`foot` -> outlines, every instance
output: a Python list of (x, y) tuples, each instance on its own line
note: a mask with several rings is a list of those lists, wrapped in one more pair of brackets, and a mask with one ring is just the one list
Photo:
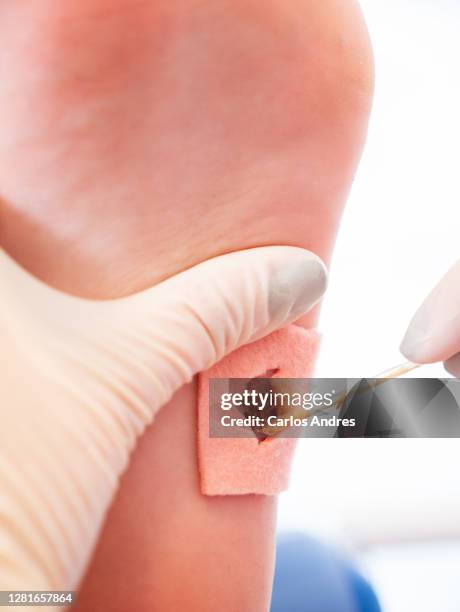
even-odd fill
[[(62, 289), (89, 297), (104, 298), (132, 293), (219, 253), (273, 243), (303, 246), (328, 259), (343, 206), (364, 141), (372, 93), (372, 63), (367, 33), (354, 0), (232, 0), (184, 3), (179, 0), (43, 0), (0, 5), (0, 35), (4, 60), (0, 69), (0, 245), (37, 276)], [(267, 610), (270, 594), (275, 506), (273, 498), (250, 496), (211, 499), (199, 495), (195, 442), (194, 388), (188, 385), (179, 393), (144, 436), (113, 505), (80, 597), (80, 610), (226, 609)]]
[(372, 64), (367, 33), (354, 0), (292, 1), (228, 0), (221, 2), (94, 0), (45, 1), (5, 3), (0, 8), (0, 33), (4, 59), (0, 68), (0, 210), (0, 244), (33, 273), (61, 289), (91, 297), (109, 297), (134, 292), (214, 255), (246, 247), (274, 244), (303, 245), (327, 259), (365, 136), (372, 91)]

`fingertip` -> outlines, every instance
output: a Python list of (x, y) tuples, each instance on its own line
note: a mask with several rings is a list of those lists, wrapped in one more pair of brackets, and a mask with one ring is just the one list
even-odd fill
[(327, 289), (328, 279), (327, 269), (323, 261), (316, 255), (309, 251), (301, 249), (293, 249), (290, 257), (282, 259), (275, 267), (271, 276), (269, 292), (269, 312), (271, 317), (278, 318), (282, 312), (287, 322), (291, 322), (309, 311), (321, 298)]
[(456, 378), (460, 377), (460, 353), (457, 353), (444, 362), (444, 366), (447, 372)]
[(416, 363), (431, 363), (444, 361), (457, 352), (460, 346), (460, 262), (457, 262), (445, 275), (425, 299), (415, 314), (410, 323), (400, 346), (401, 353), (408, 359)]

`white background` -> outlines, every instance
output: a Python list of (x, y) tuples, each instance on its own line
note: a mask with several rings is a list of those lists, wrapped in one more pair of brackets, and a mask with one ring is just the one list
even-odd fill
[[(411, 316), (427, 293), (460, 255), (460, 0), (361, 0), (374, 46), (376, 65), (376, 94), (367, 147), (349, 200), (336, 247), (327, 297), (324, 301), (320, 327), (324, 337), (316, 375), (326, 377), (371, 376), (402, 361), (398, 347)], [(460, 533), (460, 440), (303, 440), (296, 458), (290, 491), (282, 496), (280, 504), (280, 529), (303, 529), (354, 547), (379, 592), (386, 612), (458, 612), (460, 605)], [(444, 376), (441, 365), (421, 369), (417, 376)]]

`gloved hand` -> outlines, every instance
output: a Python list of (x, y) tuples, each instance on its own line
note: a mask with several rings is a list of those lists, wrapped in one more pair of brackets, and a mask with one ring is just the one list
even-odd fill
[(401, 345), (401, 351), (407, 358), (416, 363), (431, 363), (443, 361), (447, 371), (456, 377), (460, 377), (460, 260), (451, 268), (429, 295), (415, 314), (409, 326)]
[(84, 571), (108, 507), (138, 437), (155, 414), (180, 386), (239, 346), (259, 338), (296, 319), (311, 308), (325, 291), (326, 275), (323, 263), (309, 251), (291, 247), (264, 247), (221, 256), (190, 269), (138, 295), (112, 301), (89, 301), (61, 293), (32, 278), (0, 250), (0, 589), (54, 590), (75, 588)]

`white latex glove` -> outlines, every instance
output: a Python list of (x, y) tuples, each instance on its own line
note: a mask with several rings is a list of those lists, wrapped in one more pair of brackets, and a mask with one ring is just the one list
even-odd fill
[(460, 260), (451, 268), (429, 295), (415, 314), (409, 326), (401, 345), (401, 351), (407, 358), (416, 363), (433, 363), (442, 361), (447, 371), (456, 377), (460, 377)]
[(0, 590), (45, 590), (74, 589), (82, 576), (106, 512), (137, 439), (156, 412), (181, 385), (237, 347), (261, 337), (298, 318), (316, 303), (325, 290), (326, 275), (323, 263), (309, 251), (288, 247), (263, 247), (222, 256), (199, 265), (133, 297), (111, 301), (89, 301), (60, 293), (31, 277), (0, 250)]

